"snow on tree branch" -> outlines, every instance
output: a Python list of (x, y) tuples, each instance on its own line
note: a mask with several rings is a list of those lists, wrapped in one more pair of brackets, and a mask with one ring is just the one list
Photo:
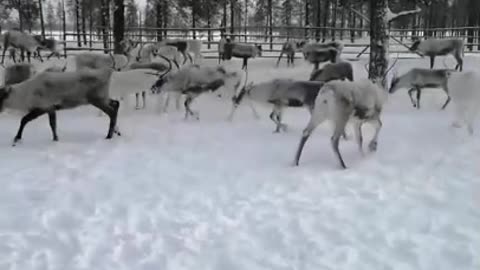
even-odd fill
[(351, 7), (350, 6), (350, 10), (354, 12), (354, 13), (358, 15), (367, 22), (370, 22), (370, 19), (362, 13)]
[(402, 11), (397, 13), (393, 13), (390, 9), (391, 8), (387, 8), (386, 15), (388, 23), (402, 16), (410, 15), (413, 14), (421, 12), (421, 10), (420, 8), (416, 8), (415, 10)]
[[(410, 15), (413, 14), (421, 12), (421, 8), (417, 8), (414, 10), (402, 11), (397, 13), (393, 13), (390, 8), (387, 8), (386, 15), (387, 21), (390, 22), (402, 16)], [(350, 10), (361, 17), (367, 22), (370, 22), (370, 19), (363, 14), (357, 10), (351, 7), (350, 6)]]

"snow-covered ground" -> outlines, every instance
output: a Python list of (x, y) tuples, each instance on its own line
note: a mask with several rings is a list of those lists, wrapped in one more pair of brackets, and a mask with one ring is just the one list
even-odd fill
[[(341, 142), (341, 150), (349, 169), (341, 171), (330, 147), (330, 127), (326, 124), (318, 128), (307, 145), (299, 167), (291, 166), (300, 135), (309, 118), (306, 109), (288, 109), (284, 119), (290, 128), (286, 134), (272, 134), (274, 127), (268, 118), (269, 108), (257, 105), (263, 118), (255, 120), (247, 106), (240, 107), (233, 124), (226, 121), (230, 103), (213, 95), (205, 95), (192, 105), (200, 111), (201, 121), (183, 121), (183, 111), (159, 115), (154, 112), (150, 102), (147, 112), (123, 108), (120, 119), (123, 136), (110, 141), (104, 140), (108, 120), (87, 107), (58, 113), (59, 143), (52, 142), (46, 116), (26, 126), (23, 143), (13, 148), (11, 142), (19, 123), (20, 115), (0, 113), (0, 269), (19, 270), (150, 270), (213, 269), (218, 270), (309, 269), (394, 270), (475, 270), (480, 268), (480, 137), (469, 137), (464, 130), (450, 129), (452, 105), (444, 111), (439, 110), (446, 97), (441, 90), (425, 90), (420, 111), (412, 108), (405, 90), (390, 97), (384, 113), (378, 152), (362, 159), (353, 140)], [(273, 68), (275, 60), (251, 60), (249, 78), (258, 81), (279, 77), (308, 78), (311, 67), (299, 61), (295, 69)], [(400, 74), (414, 66), (428, 67), (427, 60), (399, 60), (397, 66)], [(363, 68), (366, 58), (354, 63), (356, 78), (367, 76)], [(464, 69), (479, 68), (480, 59), (467, 57)]]

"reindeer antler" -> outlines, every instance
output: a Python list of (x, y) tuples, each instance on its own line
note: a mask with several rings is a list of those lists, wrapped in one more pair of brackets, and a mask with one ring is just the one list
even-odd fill
[(171, 70), (172, 68), (172, 64), (170, 60), (166, 57), (160, 54), (158, 54), (158, 56), (167, 61), (168, 65), (169, 65), (168, 70), (161, 75), (160, 74), (159, 79), (163, 79)]

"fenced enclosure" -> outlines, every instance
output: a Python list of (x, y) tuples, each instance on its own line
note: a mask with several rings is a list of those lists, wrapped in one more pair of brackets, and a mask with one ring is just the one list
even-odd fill
[[(125, 29), (125, 37), (138, 41), (143, 44), (156, 42), (165, 39), (173, 39), (177, 38), (188, 39), (201, 39), (205, 43), (202, 52), (205, 58), (214, 58), (218, 56), (217, 45), (223, 33), (237, 42), (256, 43), (262, 45), (263, 53), (261, 57), (271, 58), (279, 56), (283, 42), (290, 40), (299, 40), (308, 39), (323, 42), (334, 40), (340, 40), (346, 45), (343, 53), (349, 57), (357, 57), (363, 54), (369, 54), (369, 29), (361, 28), (306, 27), (255, 27), (238, 28), (232, 33), (226, 28), (150, 28), (146, 27)], [(414, 56), (408, 49), (414, 40), (427, 36), (444, 39), (451, 38), (460, 38), (465, 40), (465, 52), (480, 53), (480, 41), (479, 37), (480, 27), (458, 27), (456, 28), (434, 28), (425, 30), (413, 29), (391, 29), (390, 36), (390, 53)], [(97, 28), (94, 32), (89, 32), (85, 35), (72, 32), (64, 32), (66, 43), (64, 50), (66, 55), (78, 51), (103, 51), (108, 52), (113, 50), (113, 31)]]
[[(314, 40), (320, 42), (325, 42), (333, 40), (343, 41), (345, 48), (343, 52), (346, 58), (355, 58), (369, 54), (369, 29), (361, 28), (306, 27), (271, 27), (248, 26), (236, 28), (233, 33), (227, 28), (151, 28), (147, 27), (135, 28), (129, 28), (125, 30), (125, 37), (135, 40), (143, 44), (158, 42), (164, 39), (201, 39), (204, 44), (202, 52), (205, 58), (218, 58), (218, 42), (223, 34), (236, 41), (248, 43), (254, 43), (262, 45), (262, 58), (276, 58), (280, 53), (282, 44), (289, 40)], [(455, 38), (465, 39), (465, 53), (480, 53), (480, 27), (457, 27), (455, 28), (409, 29), (390, 29), (390, 53), (400, 55), (404, 57), (415, 57), (415, 53), (409, 52), (408, 47), (417, 39), (421, 39), (425, 36), (442, 39)], [(98, 51), (109, 52), (113, 51), (113, 31), (109, 29), (95, 28), (94, 30), (83, 33), (79, 33), (72, 31), (63, 31), (47, 32), (47, 37), (51, 37), (57, 40), (64, 40), (65, 44), (63, 49), (65, 57), (82, 51)]]

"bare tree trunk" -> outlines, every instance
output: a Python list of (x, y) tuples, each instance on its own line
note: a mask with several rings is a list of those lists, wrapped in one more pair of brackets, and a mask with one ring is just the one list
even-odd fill
[(345, 21), (345, 13), (346, 11), (345, 6), (342, 6), (341, 11), (342, 9), (341, 14), (341, 24), (340, 28), (341, 26), (340, 36), (340, 40), (343, 40), (344, 35)]
[(77, 46), (80, 47), (82, 46), (81, 42), (80, 27), (80, 7), (79, 0), (75, 0), (75, 14), (76, 32), (77, 42)]
[(86, 22), (87, 12), (85, 3), (82, 3), (82, 31), (84, 44), (86, 47), (87, 43), (87, 39), (86, 26)]
[(156, 37), (157, 41), (161, 41), (162, 39), (162, 32), (161, 30), (163, 21), (162, 23), (162, 1), (156, 1), (155, 5), (156, 15), (156, 26), (157, 28), (156, 33)]
[(310, 0), (305, 0), (305, 25), (306, 29), (305, 30), (304, 37), (306, 40), (309, 36), (309, 32), (307, 27), (310, 27), (310, 15), (309, 10), (311, 6), (310, 4)]
[(330, 14), (329, 10), (330, 8), (330, 0), (324, 0), (325, 4), (324, 8), (323, 21), (322, 38), (322, 42), (324, 42), (326, 41), (327, 33), (328, 21)]
[(212, 34), (211, 29), (210, 31), (211, 26), (211, 22), (210, 9), (208, 9), (207, 12), (207, 29), (208, 27), (207, 36), (207, 48), (209, 49), (211, 48)]
[(389, 39), (387, 16), (388, 0), (377, 0), (375, 1), (370, 1), (370, 51), (369, 74), (369, 78), (377, 81), (381, 81), (384, 87), (386, 87), (386, 81), (384, 80), (384, 76), (387, 69), (388, 63)]
[(192, 31), (193, 39), (196, 39), (196, 10), (196, 6), (194, 2), (197, 0), (193, 0), (192, 3), (191, 11), (192, 23)]
[(45, 39), (45, 27), (44, 22), (43, 9), (42, 0), (38, 0), (39, 6), (40, 23), (41, 25), (41, 33), (42, 39)]
[(320, 41), (320, 37), (321, 29), (320, 30), (321, 24), (321, 3), (320, 1), (316, 1), (316, 28), (317, 26), (315, 33), (316, 41), (318, 42)]
[(107, 27), (109, 9), (108, 4), (108, 0), (101, 0), (101, 24), (103, 39), (104, 52), (107, 53), (108, 53), (109, 44), (108, 41), (108, 25)]
[(93, 34), (93, 18), (92, 11), (93, 13), (92, 3), (93, 2), (89, 1), (89, 10), (92, 12), (89, 12), (89, 47), (92, 48), (93, 46), (92, 36)]
[[(64, 0), (62, 0), (62, 25), (63, 35), (63, 39), (65, 42), (67, 41), (66, 28), (66, 16)], [(67, 49), (67, 44), (66, 42), (64, 45), (64, 57), (67, 58), (67, 52), (66, 47)]]
[(113, 13), (114, 19), (113, 29), (114, 43), (114, 53), (118, 54), (122, 54), (123, 52), (121, 44), (121, 42), (124, 38), (125, 26), (124, 5), (124, 1), (122, 0), (115, 0), (114, 5), (115, 3), (114, 15)]
[(164, 35), (165, 39), (167, 39), (168, 29), (167, 31), (168, 23), (169, 13), (169, 9), (168, 9), (166, 0), (161, 0), (163, 3), (163, 21)]
[[(355, 27), (355, 14), (351, 11), (349, 11), (348, 16), (348, 27), (351, 28), (351, 29)], [(355, 39), (355, 32), (354, 30), (350, 30), (350, 39), (351, 43), (354, 43)]]
[(333, 41), (336, 39), (336, 32), (337, 14), (337, 0), (333, 0), (332, 7), (332, 19), (331, 28), (332, 26), (331, 33), (331, 37)]
[(268, 0), (268, 4), (269, 22), (269, 28), (270, 46), (271, 51), (273, 48), (273, 5), (272, 0)]
[(247, 42), (247, 32), (248, 16), (248, 0), (245, 0), (245, 4), (244, 17), (244, 41)]
[[(364, 28), (364, 19), (361, 17), (359, 17), (359, 28), (362, 29)], [(359, 9), (362, 13), (363, 15), (364, 13), (364, 4), (362, 1), (360, 4), (360, 9)], [(361, 29), (359, 32), (358, 30), (358, 35), (361, 39), (362, 38), (364, 33), (363, 32)]]
[[(235, 9), (235, 0), (230, 0), (230, 30), (231, 34), (234, 34), (234, 25)], [(233, 35), (232, 38), (233, 39), (234, 39)]]

